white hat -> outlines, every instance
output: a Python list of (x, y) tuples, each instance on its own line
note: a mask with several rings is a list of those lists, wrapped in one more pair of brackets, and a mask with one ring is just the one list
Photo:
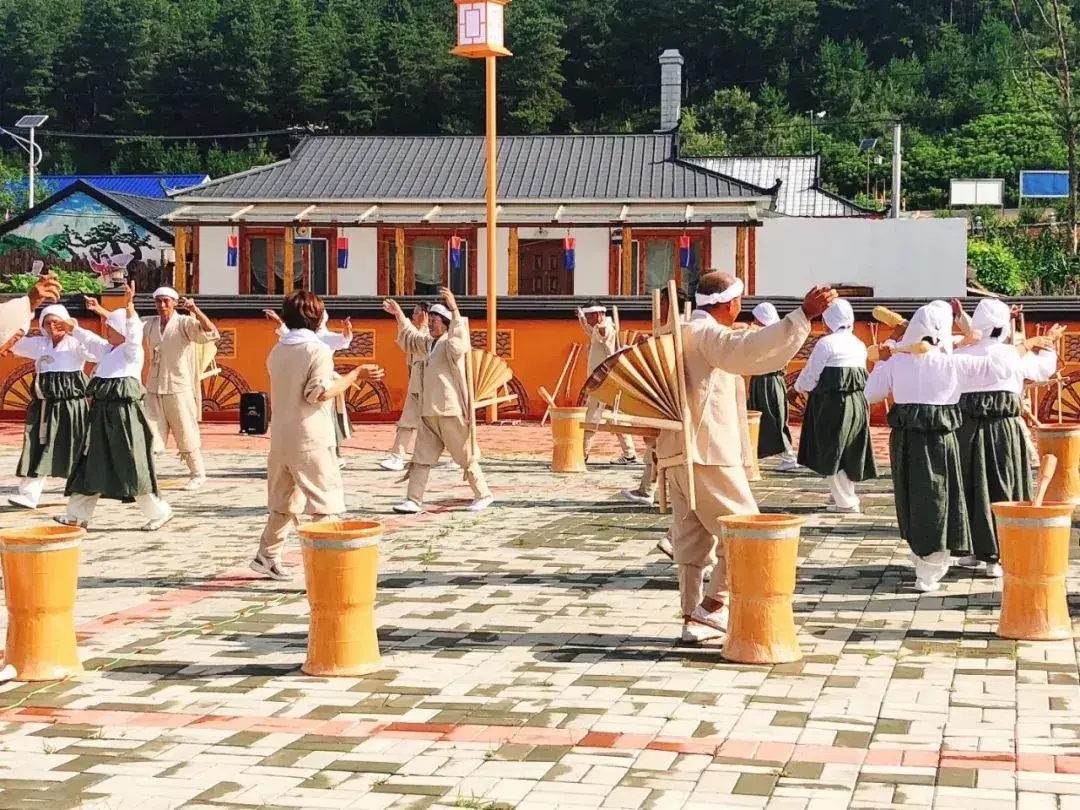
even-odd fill
[(910, 321), (902, 341), (902, 345), (910, 345), (920, 342), (926, 337), (930, 337), (943, 352), (952, 353), (952, 309), (946, 302), (935, 301), (918, 309)]
[(989, 338), (993, 329), (1001, 329), (1002, 333), (998, 339), (1000, 341), (1006, 341), (1009, 337), (1011, 321), (1011, 311), (1008, 305), (997, 299), (988, 298), (981, 301), (978, 305), (973, 316), (971, 325), (973, 330), (981, 333), (984, 338)]
[(836, 332), (842, 329), (848, 328), (852, 328), (855, 322), (853, 310), (849, 302), (843, 299), (837, 299), (827, 308), (823, 314), (823, 319), (831, 332)]
[(127, 310), (123, 307), (112, 311), (107, 317), (106, 322), (107, 326), (120, 334), (124, 334), (128, 318)]
[(753, 310), (753, 317), (763, 326), (769, 326), (779, 322), (780, 318), (774, 305), (769, 302), (761, 302)]
[(428, 313), (440, 315), (448, 321), (452, 320), (452, 315), (449, 309), (443, 305), (438, 303), (431, 305)]
[(179, 293), (174, 289), (163, 285), (154, 291), (153, 296), (155, 299), (160, 298), (170, 298), (179, 302)]
[(71, 320), (70, 316), (67, 310), (63, 305), (58, 304), (54, 304), (46, 307), (42, 310), (39, 316), (39, 322), (43, 324), (47, 317), (55, 317), (66, 322)]

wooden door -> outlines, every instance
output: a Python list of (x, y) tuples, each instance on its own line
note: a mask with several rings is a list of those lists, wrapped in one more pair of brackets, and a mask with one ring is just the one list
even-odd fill
[(522, 240), (519, 249), (519, 279), (518, 292), (522, 295), (573, 295), (573, 273), (565, 269), (565, 258), (562, 240)]

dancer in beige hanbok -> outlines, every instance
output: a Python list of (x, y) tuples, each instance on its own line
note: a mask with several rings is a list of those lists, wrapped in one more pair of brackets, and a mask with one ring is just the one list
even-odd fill
[[(830, 287), (818, 287), (808, 292), (802, 306), (777, 323), (756, 331), (732, 329), (741, 309), (742, 281), (716, 270), (701, 277), (695, 300), (697, 307), (688, 323), (682, 324), (686, 382), (694, 433), (693, 451), (696, 509), (689, 509), (688, 475), (685, 466), (674, 463), (669, 471), (674, 519), (672, 537), (684, 622), (682, 640), (693, 643), (721, 637), (726, 631), (727, 613), (723, 597), (727, 578), (723, 553), (717, 542), (721, 530), (720, 517), (732, 514), (756, 514), (758, 509), (747, 479), (747, 465), (755, 448), (750, 448), (742, 375), (767, 374), (785, 367), (801, 348), (810, 332), (810, 320), (820, 315), (837, 296)], [(684, 448), (680, 434), (662, 431), (657, 443), (657, 454), (661, 462), (682, 456)], [(716, 565), (706, 593), (704, 586), (704, 571), (708, 565)]]
[[(146, 412), (155, 432), (155, 452), (164, 452), (170, 433), (174, 438), (181, 458), (188, 467), (190, 478), (184, 489), (197, 490), (205, 484), (206, 476), (201, 450), (201, 436), (199, 426), (202, 416), (202, 402), (200, 372), (196, 345), (214, 342), (220, 338), (217, 328), (190, 298), (181, 299), (175, 289), (162, 287), (153, 292), (157, 314), (143, 319), (144, 330), (150, 354), (150, 362), (146, 385)], [(178, 306), (192, 314), (181, 314), (176, 311)]]
[[(395, 472), (404, 470), (409, 446), (413, 441), (420, 424), (422, 379), (424, 364), (427, 359), (423, 355), (406, 351), (406, 360), (408, 372), (408, 386), (400, 417), (398, 421), (393, 447), (389, 456), (378, 463), (382, 469)], [(430, 308), (428, 304), (421, 302), (414, 306), (410, 319), (414, 327), (423, 334), (428, 334), (428, 313)]]
[[(590, 376), (599, 365), (618, 350), (618, 333), (614, 321), (607, 316), (607, 308), (594, 299), (584, 308), (578, 309), (576, 313), (579, 322), (589, 339), (587, 361)], [(587, 403), (586, 423), (584, 434), (584, 448), (586, 461), (588, 461), (592, 442), (596, 431), (590, 428), (598, 423), (605, 407), (603, 403), (594, 397), (589, 397)], [(622, 456), (614, 463), (625, 465), (637, 463), (636, 452), (632, 438), (624, 434), (616, 434)]]

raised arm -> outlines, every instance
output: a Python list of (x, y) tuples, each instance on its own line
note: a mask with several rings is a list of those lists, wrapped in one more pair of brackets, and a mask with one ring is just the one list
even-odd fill
[(798, 352), (805, 342), (810, 332), (810, 321), (800, 308), (796, 310), (777, 323), (757, 331), (724, 329), (710, 330), (701, 335), (702, 342), (699, 346), (710, 366), (735, 374), (750, 375), (768, 374), (783, 369)]
[(220, 339), (220, 333), (216, 327), (191, 298), (184, 298), (179, 301), (179, 305), (191, 314), (182, 320), (185, 336), (189, 341), (200, 344), (210, 343)]
[(108, 341), (100, 336), (80, 326), (76, 326), (71, 333), (72, 338), (77, 341), (91, 362), (99, 362), (113, 349)]
[(456, 361), (465, 355), (471, 348), (471, 337), (468, 326), (468, 319), (461, 316), (454, 295), (449, 289), (443, 288), (440, 292), (444, 302), (451, 313), (451, 324), (447, 334), (448, 346), (448, 351), (452, 359)]
[(417, 329), (405, 315), (398, 303), (392, 299), (385, 299), (382, 306), (383, 310), (394, 317), (398, 326), (397, 345), (408, 354), (426, 355), (431, 352), (432, 338)]

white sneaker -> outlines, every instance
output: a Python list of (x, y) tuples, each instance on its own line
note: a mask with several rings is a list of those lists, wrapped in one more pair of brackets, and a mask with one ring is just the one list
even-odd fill
[(691, 622), (708, 626), (722, 633), (726, 633), (728, 628), (728, 623), (729, 611), (727, 605), (722, 606), (720, 609), (711, 613), (706, 611), (702, 605), (698, 605), (691, 615)]
[(673, 561), (674, 557), (673, 552), (673, 548), (671, 539), (669, 535), (665, 535), (657, 544), (656, 549)]
[(643, 495), (639, 490), (625, 490), (621, 492), (624, 499), (633, 503), (651, 506), (654, 500), (652, 496)]
[(57, 516), (53, 516), (53, 521), (61, 525), (72, 527), (76, 527), (85, 529), (88, 528), (88, 522), (79, 520), (65, 515), (59, 515)]
[(1000, 563), (986, 563), (985, 572), (986, 577), (995, 579), (1003, 577), (1003, 569)]
[(207, 479), (205, 475), (193, 476), (182, 488), (186, 491), (195, 491), (201, 489), (205, 484)]
[(166, 515), (152, 520), (143, 525), (142, 531), (149, 532), (157, 531), (169, 522), (175, 517), (175, 513), (171, 507), (167, 507), (168, 511)]
[(725, 633), (712, 627), (694, 622), (687, 622), (683, 626), (680, 639), (683, 643), (696, 644), (724, 637)]
[(275, 561), (271, 560), (259, 552), (250, 564), (250, 568), (255, 572), (274, 580), (281, 581), (287, 581), (291, 579), (290, 575), (285, 572)]
[(956, 560), (955, 564), (963, 568), (974, 569), (980, 567), (980, 561), (973, 555), (968, 555)]
[(627, 456), (625, 457), (621, 457), (611, 462), (613, 465), (620, 466), (636, 465), (639, 461), (637, 456)]
[(379, 466), (384, 470), (396, 472), (404, 471), (405, 463), (403, 458), (396, 456), (389, 456), (379, 462)]
[(400, 514), (419, 514), (422, 510), (422, 506), (414, 501), (408, 499), (393, 507), (393, 511)]
[(343, 469), (347, 466), (347, 462), (345, 458), (339, 456), (337, 461), (337, 465), (339, 469)]
[(926, 582), (917, 578), (914, 586), (917, 591), (924, 593), (932, 593), (938, 591), (941, 587), (939, 582)]
[(828, 505), (827, 511), (828, 513), (841, 514), (861, 514), (861, 506), (849, 507), (842, 507), (835, 504)]
[(469, 506), (467, 511), (475, 512), (479, 512), (489, 507), (494, 501), (494, 499), (491, 495), (474, 500)]
[(791, 459), (787, 460), (782, 460), (776, 469), (779, 472), (789, 472), (798, 469), (799, 465), (796, 459)]
[(13, 506), (33, 510), (37, 510), (37, 503), (25, 496), (17, 494), (8, 498), (8, 503)]

